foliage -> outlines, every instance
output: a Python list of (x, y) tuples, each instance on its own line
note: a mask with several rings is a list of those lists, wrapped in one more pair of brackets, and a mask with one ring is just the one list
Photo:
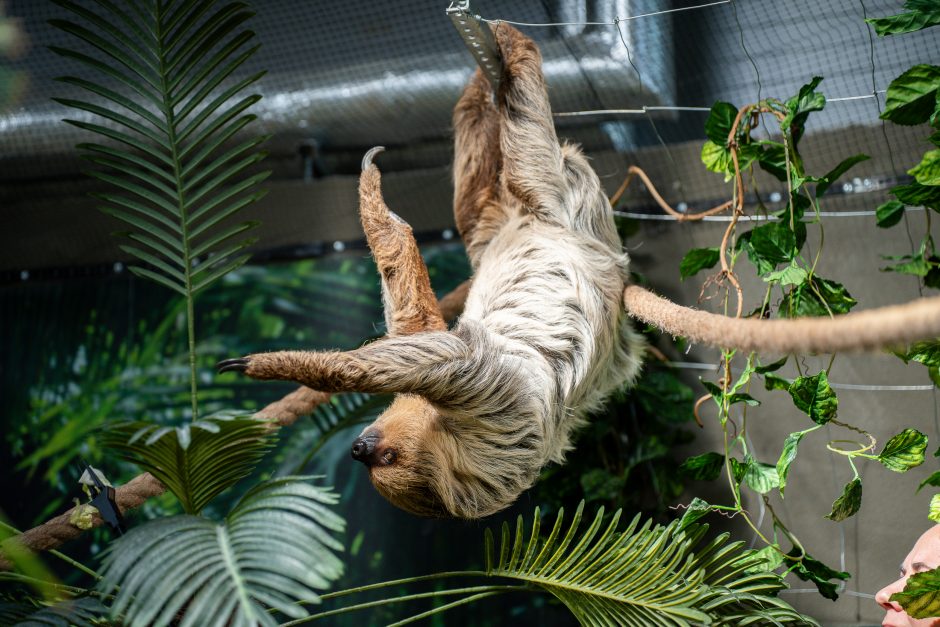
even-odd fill
[(93, 80), (67, 75), (58, 80), (94, 95), (95, 101), (55, 98), (57, 102), (103, 119), (107, 125), (80, 120), (65, 121), (109, 140), (110, 144), (80, 143), (84, 158), (99, 168), (90, 173), (116, 191), (98, 194), (102, 209), (133, 229), (123, 234), (130, 242), (120, 248), (145, 264), (130, 266), (131, 271), (183, 295), (187, 304), (192, 419), (197, 417), (196, 361), (193, 302), (195, 295), (250, 258), (244, 250), (256, 240), (244, 236), (257, 222), (231, 223), (232, 216), (264, 194), (251, 190), (269, 175), (268, 171), (241, 177), (265, 156), (256, 149), (265, 137), (253, 136), (232, 146), (227, 143), (256, 116), (243, 113), (262, 97), (256, 94), (234, 99), (264, 74), (260, 72), (233, 82), (232, 75), (258, 47), (245, 48), (254, 33), (236, 30), (252, 15), (243, 3), (233, 2), (216, 9), (216, 2), (129, 3), (124, 8), (101, 2), (102, 15), (69, 0), (53, 0), (87, 25), (57, 18), (49, 23), (81, 40), (94, 54), (52, 46), (53, 51), (90, 69), (98, 77)]
[(0, 603), (0, 621), (4, 624), (19, 627), (90, 627), (103, 624), (103, 620), (107, 615), (108, 611), (98, 598), (91, 597), (81, 597), (77, 598), (68, 598), (49, 604), (36, 606), (28, 601), (21, 601), (17, 603)]
[(899, 603), (907, 614), (916, 619), (922, 619), (940, 616), (940, 568), (912, 574), (908, 579), (903, 590), (892, 594), (889, 600)]
[(297, 601), (316, 603), (320, 599), (315, 591), (324, 589), (343, 572), (343, 564), (335, 554), (343, 546), (330, 534), (343, 531), (345, 522), (328, 507), (337, 503), (337, 496), (329, 490), (306, 483), (307, 477), (286, 477), (265, 482), (248, 491), (221, 524), (194, 515), (161, 518), (135, 528), (110, 546), (104, 560), (103, 579), (99, 586), (103, 593), (116, 595), (110, 611), (131, 626), (168, 625), (183, 611), (182, 625), (200, 625), (224, 618), (229, 625), (277, 625), (268, 607), (296, 619), (308, 613)]
[(505, 521), (501, 528), (498, 550), (492, 530), (484, 532), (484, 571), (456, 571), (392, 581), (330, 594), (334, 597), (424, 580), (462, 576), (506, 578), (520, 585), (480, 585), (383, 599), (314, 615), (312, 619), (418, 598), (466, 595), (461, 599), (399, 621), (396, 626), (435, 614), (483, 597), (513, 591), (548, 592), (562, 602), (582, 625), (617, 625), (658, 626), (782, 624), (816, 625), (815, 621), (798, 613), (775, 595), (786, 587), (780, 575), (758, 568), (764, 556), (744, 548), (742, 542), (728, 543), (727, 533), (706, 542), (707, 526), (676, 520), (666, 526), (654, 525), (637, 514), (626, 528), (620, 528), (620, 509), (608, 519), (600, 507), (590, 523), (582, 527), (583, 500), (566, 529), (563, 510), (559, 510), (547, 539), (541, 536), (541, 514), (537, 508), (528, 534), (522, 516), (517, 518), (514, 534)]
[(138, 422), (113, 425), (104, 435), (104, 445), (118, 451), (127, 459), (155, 476), (179, 499), (186, 514), (197, 514), (216, 496), (250, 473), (273, 444), (270, 425), (266, 421), (247, 417), (217, 415), (202, 418), (192, 423), (173, 428)]
[(865, 19), (868, 23), (872, 25), (879, 36), (884, 36), (908, 33), (917, 31), (940, 24), (940, 11), (933, 0), (906, 0), (904, 5), (908, 12), (886, 17)]

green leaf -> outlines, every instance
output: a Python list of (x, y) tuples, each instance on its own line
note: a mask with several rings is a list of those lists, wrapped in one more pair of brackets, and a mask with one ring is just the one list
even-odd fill
[(733, 105), (726, 102), (718, 101), (712, 106), (708, 117), (705, 123), (705, 131), (706, 135), (710, 141), (722, 147), (726, 146), (732, 127), (733, 122), (737, 115), (738, 109)]
[[(664, 527), (636, 517), (624, 528), (620, 523), (621, 510), (614, 513), (607, 524), (602, 507), (592, 519), (582, 524), (583, 501), (566, 531), (561, 510), (547, 539), (541, 539), (535, 528), (526, 534), (523, 521), (518, 519), (515, 534), (506, 526), (498, 534), (487, 528), (484, 559), (488, 575), (507, 578), (551, 594), (564, 604), (579, 622), (586, 625), (670, 625), (688, 627), (705, 624), (797, 624), (816, 624), (773, 596), (783, 587), (782, 578), (773, 572), (747, 572), (758, 564), (758, 558), (741, 543), (727, 543), (727, 533), (706, 542), (707, 526), (677, 520)], [(708, 512), (708, 504), (696, 498), (685, 514)], [(494, 537), (502, 538), (497, 549)]]
[[(86, 158), (102, 168), (91, 175), (128, 194), (104, 194), (107, 212), (127, 222), (134, 229), (126, 235), (147, 248), (125, 247), (126, 251), (145, 261), (151, 268), (133, 268), (134, 273), (178, 291), (191, 302), (196, 292), (247, 260), (234, 254), (253, 239), (231, 244), (234, 237), (256, 226), (246, 222), (233, 226), (224, 222), (262, 195), (253, 189), (268, 173), (244, 174), (266, 154), (257, 149), (263, 138), (251, 136), (236, 142), (231, 139), (256, 117), (246, 112), (261, 96), (239, 94), (262, 76), (260, 72), (239, 76), (238, 71), (258, 47), (249, 46), (254, 33), (239, 28), (253, 15), (244, 2), (214, 3), (181, 2), (154, 11), (110, 0), (96, 0), (95, 12), (73, 0), (58, 0), (58, 4), (84, 23), (53, 19), (50, 23), (91, 47), (91, 54), (53, 47), (53, 52), (85, 66), (105, 80), (66, 77), (60, 80), (103, 98), (103, 104), (59, 97), (60, 104), (89, 113), (108, 124), (66, 120), (72, 125), (115, 141), (114, 145), (82, 143)], [(180, 274), (182, 269), (193, 269), (192, 276)], [(210, 260), (208, 265), (197, 264), (197, 258)], [(195, 415), (195, 387), (191, 393)]]
[[(865, 21), (873, 26), (878, 36), (896, 35), (914, 32), (940, 24), (940, 10), (934, 5), (928, 5), (931, 0), (927, 1), (923, 10), (915, 10), (895, 15), (878, 18), (867, 18)], [(910, 9), (912, 3), (908, 1), (907, 5)]]
[(936, 523), (940, 524), (940, 494), (935, 494), (931, 499), (929, 506), (928, 519)]
[(749, 460), (744, 476), (745, 483), (753, 490), (761, 494), (765, 494), (774, 488), (778, 487), (780, 483), (779, 476), (776, 467), (771, 465), (753, 460)]
[(854, 515), (860, 508), (862, 497), (862, 483), (860, 477), (856, 477), (844, 486), (843, 493), (833, 503), (830, 514), (824, 517), (836, 522), (842, 521)]
[(906, 582), (903, 590), (892, 594), (889, 600), (898, 603), (903, 609), (906, 614), (915, 619), (926, 619), (940, 616), (940, 567), (932, 570), (913, 573)]
[(883, 204), (876, 209), (877, 226), (881, 228), (888, 228), (893, 226), (901, 220), (904, 214), (905, 208), (904, 204), (896, 200), (892, 200)]
[(788, 390), (791, 383), (791, 381), (787, 379), (770, 374), (764, 376), (764, 388), (769, 391), (776, 390)]
[(779, 492), (783, 498), (791, 463), (796, 459), (798, 451), (798, 446), (803, 437), (810, 431), (807, 430), (790, 433), (785, 440), (781, 454), (776, 466), (779, 482)]
[(913, 183), (893, 187), (888, 191), (892, 194), (901, 202), (908, 206), (925, 206), (940, 212), (940, 187), (936, 186), (925, 186), (913, 181)]
[(816, 88), (823, 79), (816, 75), (810, 82), (802, 86), (797, 95), (789, 99), (786, 104), (787, 114), (780, 124), (781, 129), (790, 133), (794, 146), (798, 143), (803, 134), (806, 120), (811, 112), (822, 110), (825, 106), (826, 100), (822, 93), (816, 92)]
[(343, 531), (346, 523), (330, 509), (339, 499), (332, 491), (305, 483), (308, 477), (285, 477), (264, 482), (246, 493), (222, 523), (190, 515), (160, 518), (136, 527), (110, 544), (104, 555), (103, 578), (98, 587), (102, 593), (115, 595), (111, 615), (130, 627), (172, 624), (183, 614), (182, 624), (209, 625), (224, 617), (227, 624), (275, 627), (278, 623), (270, 609), (295, 619), (309, 616), (303, 605), (320, 602), (317, 590), (323, 590), (343, 574), (343, 564), (335, 554), (343, 548), (334, 535)]
[(681, 280), (697, 274), (701, 270), (714, 267), (718, 263), (720, 256), (718, 248), (696, 248), (688, 251), (680, 263), (679, 269)]
[(919, 184), (927, 186), (936, 186), (940, 185), (940, 149), (927, 151), (919, 164), (907, 171), (912, 175)]
[(790, 356), (786, 355), (778, 360), (767, 365), (759, 365), (754, 368), (754, 372), (758, 374), (765, 374), (778, 371), (781, 368), (787, 363)]
[(712, 509), (711, 505), (704, 500), (698, 497), (694, 497), (690, 503), (686, 508), (679, 522), (679, 529), (683, 530), (694, 524), (700, 519), (707, 515)]
[(681, 464), (678, 469), (679, 474), (692, 479), (710, 481), (718, 478), (724, 465), (724, 456), (716, 452), (709, 452), (696, 456), (690, 457)]
[[(814, 583), (822, 596), (834, 601), (838, 599), (837, 591), (839, 586), (838, 581), (849, 579), (851, 575), (847, 572), (834, 570), (808, 554), (803, 554), (799, 548), (795, 547), (787, 555), (787, 562), (792, 565), (792, 572), (802, 580)], [(836, 582), (829, 581), (836, 578)]]
[(19, 606), (12, 608), (4, 607), (5, 612), (0, 612), (0, 620), (7, 619), (15, 612), (15, 618), (7, 623), (19, 627), (92, 627), (104, 625), (109, 611), (99, 599), (89, 596), (61, 600), (48, 604), (44, 604), (37, 610), (35, 604), (25, 602), (21, 598)]
[(940, 340), (927, 340), (912, 344), (906, 353), (899, 353), (898, 356), (905, 361), (915, 361), (930, 367), (935, 367), (940, 366)]
[(909, 428), (890, 438), (877, 458), (884, 466), (896, 472), (905, 472), (911, 468), (921, 465), (924, 461), (924, 453), (928, 444), (928, 439), (926, 435), (914, 429)]
[(251, 472), (257, 463), (274, 444), (267, 421), (250, 418), (236, 418), (224, 415), (215, 415), (175, 428), (163, 428), (144, 422), (120, 423), (104, 433), (103, 441), (106, 446), (119, 452), (125, 458), (157, 477), (180, 501), (187, 513), (197, 514), (217, 495)]
[(762, 149), (758, 157), (758, 163), (761, 168), (783, 182), (787, 181), (786, 157), (785, 146), (780, 143), (768, 141), (761, 142)]
[(940, 487), (940, 471), (936, 471), (927, 478), (920, 483), (917, 489), (918, 492), (925, 486)]
[(838, 399), (829, 384), (824, 370), (816, 375), (812, 376), (802, 376), (793, 381), (789, 388), (789, 392), (797, 408), (804, 412), (816, 423), (822, 425), (827, 423), (836, 415), (838, 407)]
[(769, 572), (774, 570), (782, 565), (784, 561), (784, 556), (780, 550), (776, 546), (770, 545), (758, 550), (754, 551), (749, 557), (751, 565), (744, 571), (747, 573), (754, 573)]
[(904, 72), (890, 83), (886, 95), (885, 108), (880, 117), (901, 125), (913, 125), (925, 123), (934, 109), (937, 90), (940, 85), (940, 67), (932, 65), (918, 64)]
[(801, 284), (796, 286), (789, 291), (780, 302), (779, 315), (786, 317), (825, 316), (831, 314), (843, 314), (848, 312), (857, 302), (841, 284), (814, 275)]
[(815, 190), (817, 198), (822, 197), (831, 186), (835, 182), (852, 167), (858, 163), (870, 159), (868, 155), (862, 154), (858, 154), (847, 158), (842, 161), (819, 180)]
[(762, 277), (764, 281), (769, 282), (777, 281), (781, 286), (794, 285), (798, 285), (804, 282), (808, 276), (806, 271), (802, 268), (794, 265), (790, 265), (778, 271), (771, 272)]

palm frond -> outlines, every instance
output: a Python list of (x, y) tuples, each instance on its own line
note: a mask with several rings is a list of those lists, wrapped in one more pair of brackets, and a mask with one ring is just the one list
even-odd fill
[(0, 619), (4, 620), (3, 624), (12, 625), (16, 627), (92, 627), (98, 625), (106, 624), (103, 620), (108, 614), (108, 608), (96, 598), (89, 597), (62, 600), (52, 604), (46, 605), (34, 611), (31, 606), (22, 603), (0, 608)]
[(591, 523), (579, 531), (584, 505), (583, 501), (566, 530), (561, 510), (547, 539), (540, 540), (538, 509), (530, 533), (526, 535), (522, 516), (518, 518), (514, 535), (507, 523), (503, 524), (498, 555), (492, 532), (487, 528), (485, 539), (486, 574), (515, 579), (550, 592), (565, 604), (583, 625), (669, 625), (783, 623), (815, 624), (775, 596), (777, 592), (786, 587), (780, 576), (771, 572), (748, 573), (754, 563), (740, 543), (727, 543), (727, 533), (702, 546), (707, 525), (691, 525), (682, 528), (678, 520), (667, 526), (654, 526), (648, 521), (641, 524), (639, 515), (622, 531), (618, 529), (619, 509), (605, 526), (602, 507)]
[(142, 6), (138, 1), (128, 4), (96, 0), (96, 11), (69, 0), (53, 0), (80, 20), (51, 20), (52, 25), (78, 38), (92, 54), (56, 47), (53, 51), (90, 69), (98, 78), (62, 77), (58, 80), (84, 91), (95, 99), (55, 98), (57, 102), (87, 114), (83, 118), (65, 121), (111, 140), (109, 144), (80, 143), (84, 158), (97, 167), (90, 174), (112, 186), (116, 191), (98, 195), (103, 210), (134, 228), (125, 235), (135, 243), (121, 248), (146, 264), (131, 270), (182, 294), (195, 294), (249, 258), (241, 252), (255, 240), (244, 236), (256, 223), (221, 224), (239, 210), (262, 195), (251, 189), (267, 176), (267, 172), (239, 178), (265, 156), (256, 149), (266, 138), (253, 136), (224, 151), (225, 144), (253, 118), (246, 110), (260, 99), (259, 95), (238, 96), (264, 74), (258, 73), (236, 80), (231, 76), (258, 47), (247, 47), (254, 33), (239, 28), (252, 14), (245, 3), (181, 0)]
[(325, 589), (343, 573), (342, 563), (334, 553), (343, 549), (332, 533), (344, 531), (344, 520), (330, 509), (339, 499), (331, 490), (306, 483), (307, 477), (286, 477), (265, 482), (246, 493), (222, 524), (192, 515), (158, 519), (136, 528), (112, 544), (105, 553), (100, 591), (116, 594), (111, 614), (120, 615), (128, 626), (166, 625), (180, 618), (179, 625), (277, 626), (268, 607), (296, 619), (308, 615), (299, 602), (316, 603), (320, 600), (315, 590)]
[(157, 477), (180, 501), (185, 511), (191, 514), (199, 513), (214, 497), (251, 472), (257, 463), (274, 444), (274, 438), (267, 422), (249, 417), (238, 417), (222, 414), (217, 414), (177, 427), (167, 427), (141, 422), (122, 423), (109, 428), (102, 437), (104, 445), (119, 452), (127, 459)]

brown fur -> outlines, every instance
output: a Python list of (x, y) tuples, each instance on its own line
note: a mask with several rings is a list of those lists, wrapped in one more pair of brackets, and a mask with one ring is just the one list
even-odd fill
[(388, 336), (350, 352), (288, 351), (254, 355), (224, 363), (223, 369), (238, 369), (257, 379), (290, 379), (324, 392), (357, 391), (396, 393), (393, 403), (356, 441), (352, 455), (367, 464), (373, 484), (393, 504), (420, 515), (477, 518), (504, 508), (536, 480), (540, 468), (549, 461), (562, 461), (572, 433), (615, 387), (631, 382), (638, 370), (642, 344), (626, 319), (620, 300), (627, 273), (626, 262), (600, 182), (577, 148), (557, 142), (536, 45), (505, 24), (495, 31), (507, 72), (496, 97), (478, 70), (455, 107), (455, 217), (475, 273), (463, 315), (451, 332), (447, 330), (410, 228), (387, 208), (381, 196), (379, 171), (366, 156), (360, 184), (360, 211), (364, 230), (381, 274)]

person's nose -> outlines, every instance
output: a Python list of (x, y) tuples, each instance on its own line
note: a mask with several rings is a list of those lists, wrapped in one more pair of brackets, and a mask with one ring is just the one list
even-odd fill
[(883, 588), (876, 593), (875, 598), (876, 602), (886, 610), (899, 612), (903, 611), (902, 607), (896, 602), (890, 600), (891, 595), (899, 591), (903, 590), (904, 586), (905, 580), (901, 578)]

